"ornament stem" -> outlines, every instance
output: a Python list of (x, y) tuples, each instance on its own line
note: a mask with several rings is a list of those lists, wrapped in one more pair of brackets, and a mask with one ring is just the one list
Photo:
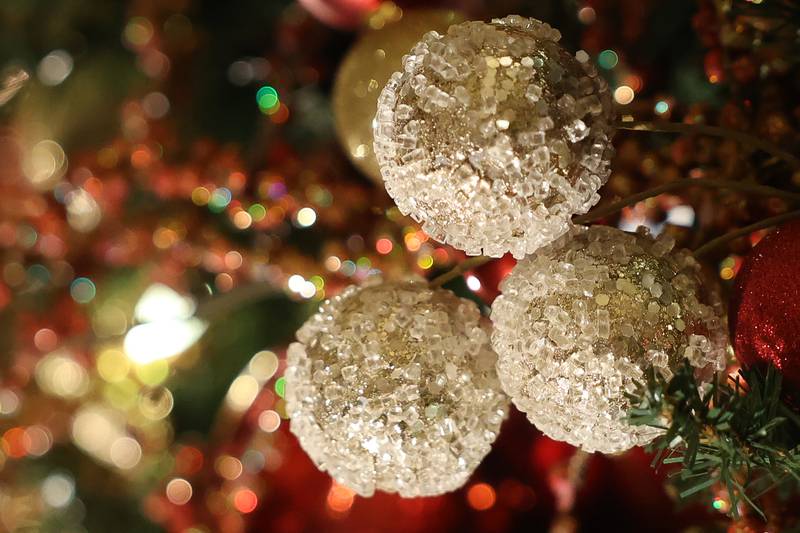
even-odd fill
[(763, 185), (736, 181), (708, 179), (704, 178), (688, 179), (678, 180), (629, 196), (611, 204), (597, 208), (585, 214), (573, 218), (573, 222), (577, 224), (585, 224), (605, 217), (615, 213), (626, 207), (633, 205), (641, 201), (661, 194), (688, 187), (698, 186), (696, 187), (729, 189), (749, 193), (754, 195), (781, 198), (789, 203), (800, 204), (800, 193), (794, 193)]
[(745, 236), (754, 231), (775, 226), (796, 218), (800, 218), (800, 210), (796, 210), (774, 216), (725, 234), (709, 241), (695, 250), (694, 255), (698, 257), (705, 255), (713, 251), (723, 244), (740, 237)]
[(727, 128), (694, 123), (690, 124), (684, 123), (640, 121), (623, 121), (616, 124), (618, 129), (636, 131), (641, 131), (665, 133), (697, 134), (725, 138), (735, 141), (744, 146), (748, 146), (755, 150), (760, 150), (785, 161), (796, 169), (800, 169), (800, 158), (774, 144), (744, 132)]
[(468, 270), (482, 265), (492, 260), (494, 258), (483, 256), (476, 256), (463, 261), (447, 272), (442, 274), (431, 280), (430, 285), (433, 289), (439, 287), (461, 275)]
[(569, 460), (567, 468), (567, 479), (574, 491), (577, 492), (581, 487), (585, 480), (586, 474), (592, 454), (581, 449), (577, 449), (573, 455)]

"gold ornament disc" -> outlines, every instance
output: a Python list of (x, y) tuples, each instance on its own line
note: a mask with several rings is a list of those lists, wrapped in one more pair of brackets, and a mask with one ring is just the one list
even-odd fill
[(399, 11), (396, 20), (384, 23), (380, 29), (368, 29), (346, 55), (339, 68), (333, 89), (332, 102), (336, 131), (342, 147), (356, 167), (376, 183), (383, 183), (373, 149), (373, 135), (372, 124), (376, 113), (378, 96), (392, 74), (402, 69), (402, 59), (427, 32), (434, 31), (445, 33), (450, 26), (464, 20), (464, 16), (454, 10), (432, 9), (408, 10)]

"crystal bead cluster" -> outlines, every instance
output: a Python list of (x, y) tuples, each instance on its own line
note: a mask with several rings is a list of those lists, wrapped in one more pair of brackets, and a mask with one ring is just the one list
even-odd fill
[(469, 22), (452, 26), (445, 36), (430, 31), (404, 59), (404, 71), (395, 73), (380, 96), (374, 128), (376, 153), (387, 190), (402, 212), (418, 220), (429, 235), (473, 255), (500, 256), (509, 251), (518, 259), (555, 239), (570, 229), (572, 215), (586, 212), (599, 198), (597, 191), (608, 178), (612, 113), (608, 85), (595, 71), (584, 52), (573, 56), (558, 43), (560, 32), (535, 19), (512, 16), (490, 22)]
[(726, 330), (719, 296), (702, 282), (699, 265), (687, 250), (672, 251), (674, 241), (667, 237), (655, 240), (644, 234), (632, 234), (602, 225), (576, 229), (519, 263), (501, 285), (502, 293), (493, 304), (492, 315), (494, 326), (492, 344), (498, 354), (497, 371), (504, 389), (518, 408), (545, 434), (592, 452), (614, 453), (647, 443), (659, 434), (658, 429), (630, 426), (625, 420), (630, 405), (625, 392), (633, 392), (651, 365), (668, 379), (685, 357), (698, 369), (698, 375), (725, 367)]
[(495, 368), (496, 358), (476, 304), (443, 289), (432, 289), (424, 282), (386, 283), (358, 287), (352, 286), (328, 301), (297, 331), (298, 342), (289, 346), (286, 376), (286, 399), (291, 429), (314, 462), (340, 483), (367, 497), (378, 489), (408, 497), (434, 495), (457, 489), (464, 483), (489, 450), (508, 411), (508, 400), (501, 390)]

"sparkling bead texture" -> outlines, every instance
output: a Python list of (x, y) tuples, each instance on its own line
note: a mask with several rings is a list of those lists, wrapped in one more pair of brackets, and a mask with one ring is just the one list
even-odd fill
[(516, 15), (488, 22), (469, 22), (452, 26), (444, 36), (430, 31), (404, 59), (404, 70), (394, 74), (380, 96), (374, 125), (375, 151), (387, 190), (402, 212), (418, 220), (429, 235), (473, 255), (500, 256), (509, 251), (518, 259), (567, 232), (573, 215), (585, 212), (600, 199), (596, 192), (608, 178), (613, 116), (608, 86), (588, 61), (582, 62), (559, 45), (560, 33), (544, 23)]
[(361, 287), (352, 286), (323, 304), (297, 333), (298, 341), (289, 347), (286, 377), (286, 400), (293, 433), (319, 468), (365, 497), (379, 490), (398, 493), (405, 497), (436, 495), (460, 488), (488, 452), (508, 411), (508, 399), (500, 388), (495, 368), (496, 356), (490, 347), (489, 333), (476, 305), (443, 289), (432, 289), (424, 282), (377, 283)]
[(660, 433), (652, 428), (631, 426), (624, 420), (631, 405), (625, 392), (634, 392), (651, 365), (668, 379), (686, 357), (703, 378), (724, 367), (727, 338), (722, 307), (718, 294), (703, 282), (699, 265), (687, 250), (671, 251), (675, 241), (668, 236), (654, 240), (644, 233), (632, 234), (611, 227), (595, 226), (588, 228), (573, 228), (568, 234), (519, 263), (501, 285), (501, 293), (492, 306), (493, 333), (491, 342), (498, 355), (497, 371), (504, 389), (518, 408), (545, 434), (592, 452), (616, 453), (649, 442)]

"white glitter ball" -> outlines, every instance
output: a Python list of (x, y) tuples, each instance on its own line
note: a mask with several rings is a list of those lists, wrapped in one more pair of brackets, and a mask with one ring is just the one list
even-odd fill
[(350, 288), (323, 304), (297, 333), (298, 342), (289, 346), (286, 376), (286, 399), (291, 429), (314, 462), (337, 481), (366, 497), (377, 489), (407, 497), (436, 495), (460, 488), (488, 452), (508, 411), (508, 400), (500, 388), (495, 369), (496, 357), (490, 346), (489, 335), (475, 304), (443, 289), (432, 289), (424, 282), (387, 283)]
[(375, 149), (387, 190), (402, 212), (418, 220), (429, 235), (473, 255), (500, 256), (509, 251), (518, 259), (561, 236), (571, 227), (571, 216), (584, 213), (599, 200), (597, 191), (608, 178), (613, 116), (608, 87), (589, 62), (581, 62), (559, 45), (560, 33), (541, 21), (514, 16), (491, 22), (469, 22), (452, 26), (445, 37), (430, 31), (404, 59), (404, 71), (395, 73), (380, 96), (374, 125)]
[(631, 404), (624, 393), (634, 391), (651, 365), (668, 379), (686, 357), (702, 376), (724, 368), (727, 335), (719, 295), (704, 282), (697, 262), (687, 250), (671, 251), (675, 241), (666, 236), (655, 241), (644, 233), (632, 234), (610, 227), (596, 226), (576, 229), (519, 263), (501, 285), (502, 294), (495, 300), (491, 314), (494, 325), (492, 344), (498, 354), (498, 376), (515, 405), (545, 434), (592, 452), (616, 453), (649, 442), (659, 434), (657, 429), (629, 425), (625, 419)]

